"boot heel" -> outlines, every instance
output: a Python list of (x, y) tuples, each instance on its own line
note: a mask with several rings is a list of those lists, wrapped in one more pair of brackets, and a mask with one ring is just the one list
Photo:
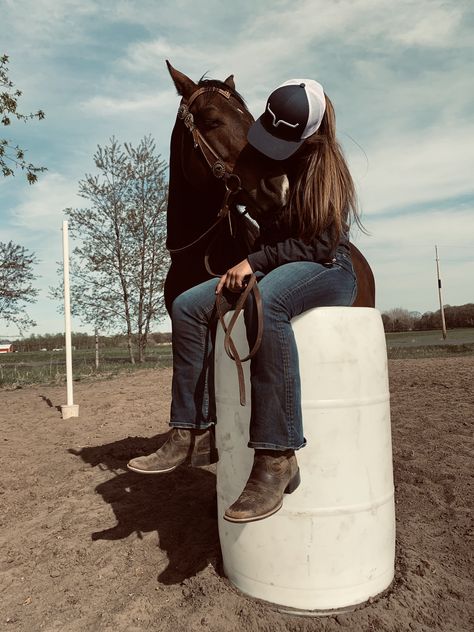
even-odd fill
[(300, 473), (299, 468), (294, 476), (289, 482), (287, 486), (284, 491), (284, 493), (289, 494), (293, 493), (298, 487), (301, 481)]
[(204, 466), (213, 464), (218, 462), (218, 453), (217, 449), (212, 449), (210, 452), (202, 454), (196, 454), (192, 455), (190, 461), (190, 465), (196, 467)]

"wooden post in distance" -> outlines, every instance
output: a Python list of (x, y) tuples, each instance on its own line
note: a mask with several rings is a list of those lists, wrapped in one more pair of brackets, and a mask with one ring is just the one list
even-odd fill
[(440, 277), (439, 262), (437, 247), (435, 244), (436, 264), (437, 272), (438, 290), (440, 307), (442, 330), (443, 339), (447, 338), (446, 324), (445, 320), (444, 309), (442, 298), (441, 281)]

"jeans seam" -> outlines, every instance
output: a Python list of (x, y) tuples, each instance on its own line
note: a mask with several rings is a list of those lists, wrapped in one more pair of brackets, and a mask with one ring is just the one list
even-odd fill
[(175, 421), (170, 421), (169, 424), (170, 427), (182, 428), (193, 429), (203, 429), (208, 428), (214, 425), (215, 421), (208, 422), (196, 424), (196, 423), (185, 422)]
[(287, 419), (288, 434), (289, 442), (292, 443), (294, 435), (294, 415), (292, 391), (290, 380), (290, 356), (286, 338), (284, 334), (284, 328), (283, 323), (279, 322), (277, 327), (278, 335), (283, 357), (283, 370), (284, 374), (283, 376), (285, 387), (285, 412)]
[[(205, 372), (203, 388), (203, 395), (202, 404), (201, 415), (205, 420), (208, 416), (209, 412), (209, 388), (208, 371), (209, 369), (207, 365), (208, 364), (208, 360), (206, 356), (206, 340), (208, 329), (202, 327), (201, 334), (201, 339), (202, 357), (204, 360), (204, 370)], [(196, 410), (196, 417), (198, 413)]]
[[(248, 448), (259, 449), (264, 449), (285, 450), (290, 449), (297, 450), (305, 447), (307, 443), (305, 439), (302, 443), (297, 446), (289, 445), (283, 445), (265, 442), (248, 441)], [(289, 441), (290, 445), (293, 441)]]
[(356, 298), (357, 294), (358, 286), (357, 282), (357, 278), (354, 273), (354, 279), (352, 296), (351, 297), (350, 306), (352, 306)]

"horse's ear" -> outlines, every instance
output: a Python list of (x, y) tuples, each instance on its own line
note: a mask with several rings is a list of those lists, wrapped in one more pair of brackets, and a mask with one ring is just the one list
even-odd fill
[(184, 74), (174, 68), (167, 59), (166, 61), (167, 67), (173, 81), (178, 92), (184, 99), (188, 99), (198, 88), (197, 84)]
[(236, 90), (235, 89), (234, 75), (233, 74), (231, 75), (225, 79), (224, 83), (229, 86), (232, 90)]

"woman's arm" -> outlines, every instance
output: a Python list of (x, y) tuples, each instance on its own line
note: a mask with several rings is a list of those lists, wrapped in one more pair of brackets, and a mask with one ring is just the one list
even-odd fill
[(298, 261), (330, 262), (333, 257), (333, 250), (328, 235), (324, 234), (319, 238), (314, 239), (312, 243), (308, 244), (301, 240), (296, 238), (289, 238), (270, 245), (262, 245), (260, 250), (251, 254), (247, 257), (253, 272), (260, 271), (266, 273), (275, 268), (286, 263)]

